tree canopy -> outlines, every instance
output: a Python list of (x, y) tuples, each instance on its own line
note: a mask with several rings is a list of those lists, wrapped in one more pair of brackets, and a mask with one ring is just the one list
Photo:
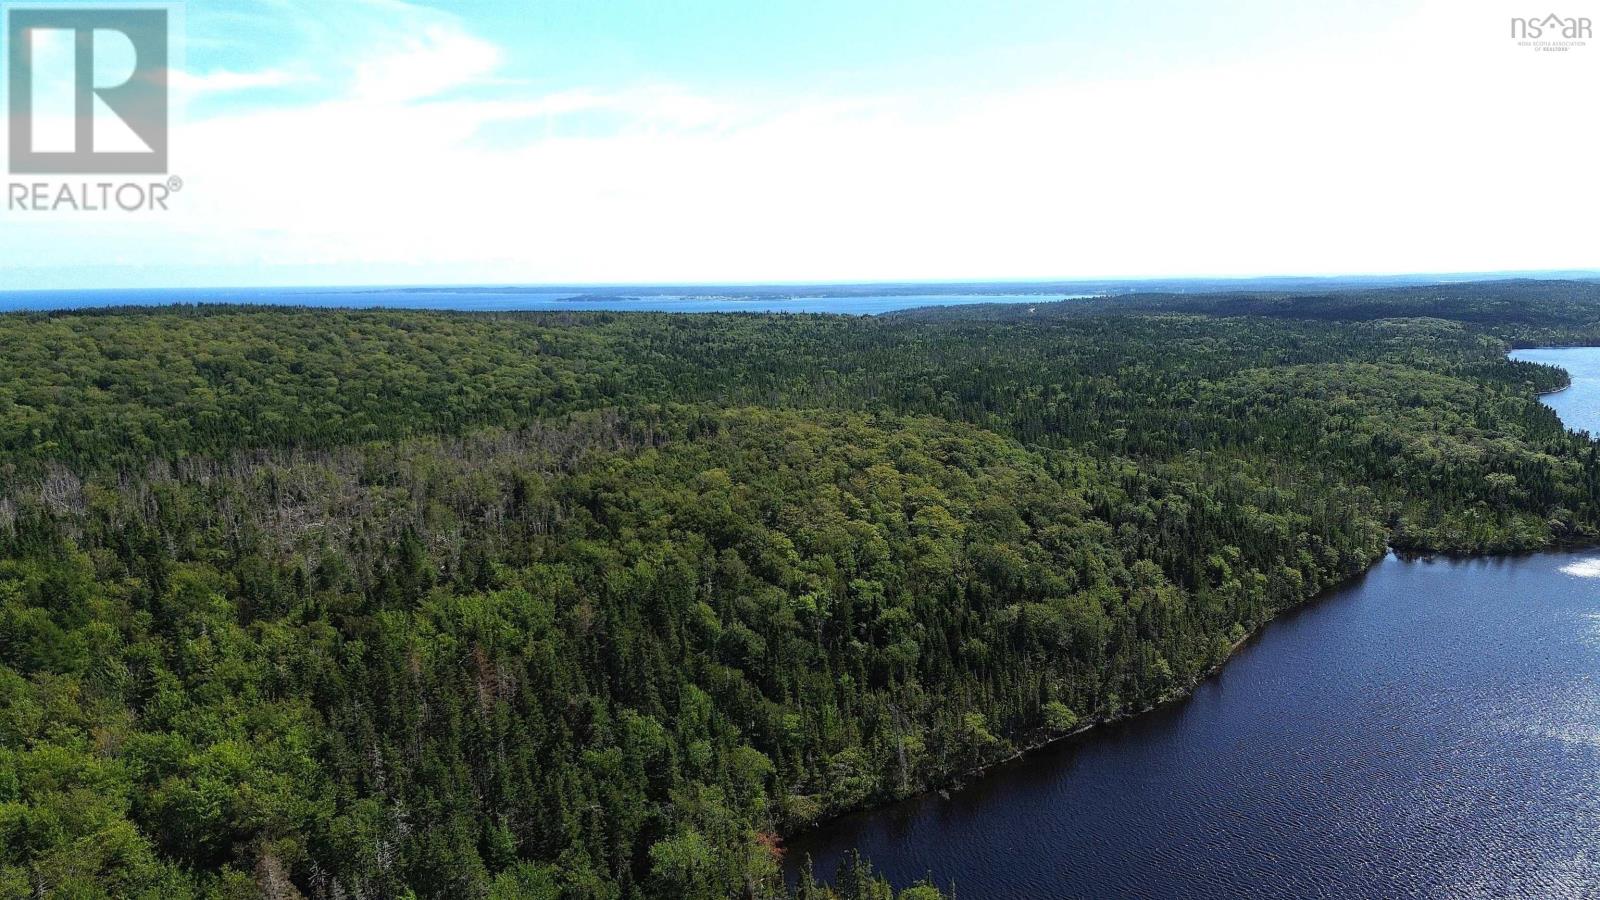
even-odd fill
[[(1592, 286), (1507, 284), (1310, 296), (1155, 297), (923, 311), (877, 318), (784, 315), (492, 314), (197, 307), (0, 316), (0, 896), (291, 897), (894, 897), (866, 860), (786, 885), (782, 838), (841, 813), (957, 782), (1027, 747), (1180, 696), (1273, 615), (1364, 569), (1386, 549), (1495, 553), (1593, 541), (1600, 532), (1600, 470), (1593, 441), (1565, 429), (1534, 393), (1564, 383), (1560, 370), (1505, 359), (1512, 344), (1582, 342), (1600, 336), (1600, 300)], [(922, 884), (899, 897), (938, 896)]]

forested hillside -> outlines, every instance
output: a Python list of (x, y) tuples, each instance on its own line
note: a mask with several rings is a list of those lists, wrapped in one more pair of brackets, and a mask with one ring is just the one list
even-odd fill
[(1600, 280), (1509, 280), (1407, 286), (1379, 289), (1314, 291), (1178, 293), (1145, 293), (1087, 298), (1068, 303), (1046, 303), (1032, 307), (998, 304), (917, 310), (905, 314), (919, 318), (1004, 319), (1024, 316), (1049, 318), (1081, 315), (1175, 313), (1353, 322), (1405, 317), (1425, 317), (1471, 323), (1504, 335), (1524, 334), (1530, 329), (1566, 330), (1569, 337), (1581, 334), (1593, 339), (1597, 326), (1593, 310), (1600, 301)]
[[(1600, 331), (1600, 304), (1589, 287), (1514, 283), (1312, 297), (1156, 297), (921, 312), (887, 317), (347, 312), (212, 307), (0, 317), (0, 896), (772, 898), (790, 893), (779, 874), (783, 836), (849, 810), (957, 782), (1025, 747), (1180, 695), (1269, 618), (1397, 548), (1465, 552), (1522, 550), (1600, 538), (1600, 464), (1588, 436), (1569, 434), (1533, 394), (1562, 384), (1560, 371), (1504, 359), (1510, 343), (1584, 340)], [(801, 896), (889, 897), (863, 862)]]

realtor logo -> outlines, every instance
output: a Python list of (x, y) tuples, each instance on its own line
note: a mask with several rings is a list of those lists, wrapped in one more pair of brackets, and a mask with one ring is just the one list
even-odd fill
[(169, 75), (169, 45), (167, 9), (67, 8), (12, 8), (6, 18), (10, 125), (10, 172), (29, 175), (164, 174), (168, 170)]

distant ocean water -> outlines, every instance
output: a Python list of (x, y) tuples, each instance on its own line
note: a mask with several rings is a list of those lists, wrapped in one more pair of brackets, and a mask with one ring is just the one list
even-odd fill
[(907, 308), (984, 303), (1038, 303), (1091, 295), (1058, 293), (873, 293), (856, 290), (831, 297), (814, 289), (797, 289), (793, 295), (769, 288), (756, 295), (679, 294), (644, 291), (632, 296), (624, 292), (584, 293), (579, 291), (547, 292), (536, 289), (479, 287), (449, 288), (391, 288), (136, 289), (81, 291), (25, 291), (0, 293), (0, 312), (58, 310), (202, 303), (303, 306), (329, 308), (380, 308), (479, 311), (573, 311), (578, 310), (702, 312), (776, 312), (874, 315)]
[(985, 303), (1030, 303), (1132, 293), (1205, 293), (1221, 291), (1328, 291), (1455, 283), (1508, 278), (1594, 278), (1600, 273), (1551, 271), (1382, 276), (1340, 276), (1012, 281), (908, 282), (717, 285), (693, 284), (497, 285), (246, 288), (189, 288), (38, 291), (0, 291), (0, 312), (207, 303), (480, 311), (591, 310), (691, 312), (778, 312), (874, 315), (907, 308)]

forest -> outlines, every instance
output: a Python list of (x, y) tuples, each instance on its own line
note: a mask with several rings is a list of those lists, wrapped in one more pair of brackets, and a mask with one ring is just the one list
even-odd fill
[(1271, 617), (1362, 571), (1387, 551), (1496, 554), (1600, 539), (1600, 463), (1589, 435), (1569, 432), (1535, 395), (1566, 383), (1561, 370), (1506, 359), (1512, 346), (1600, 343), (1600, 284), (1503, 282), (1310, 294), (1152, 295), (921, 310), (883, 316), (608, 313), (453, 313), (196, 306), (0, 316), (0, 897), (382, 898), (387, 897), (932, 899), (960, 885), (889, 886), (864, 860), (786, 880), (784, 838), (846, 812), (961, 783), (1028, 748), (1181, 696)]

